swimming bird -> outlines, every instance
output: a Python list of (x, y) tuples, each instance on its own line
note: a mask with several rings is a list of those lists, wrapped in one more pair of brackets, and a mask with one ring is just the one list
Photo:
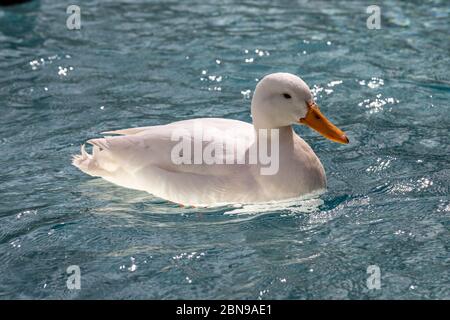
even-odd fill
[(73, 165), (89, 175), (102, 178), (119, 186), (144, 191), (177, 204), (203, 206), (225, 204), (266, 202), (292, 198), (326, 190), (326, 175), (322, 164), (310, 146), (293, 130), (292, 125), (299, 124), (308, 126), (332, 141), (345, 144), (349, 142), (346, 134), (334, 125), (322, 114), (314, 100), (309, 87), (300, 77), (287, 73), (273, 73), (262, 78), (256, 86), (251, 103), (252, 124), (237, 120), (218, 118), (202, 118), (178, 121), (168, 124), (104, 132), (105, 137), (87, 140), (93, 146), (91, 155), (82, 144), (80, 154), (73, 157)]

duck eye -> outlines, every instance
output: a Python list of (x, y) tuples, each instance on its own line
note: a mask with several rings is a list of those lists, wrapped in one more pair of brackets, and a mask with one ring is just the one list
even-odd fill
[(284, 98), (289, 99), (291, 99), (292, 98), (290, 94), (286, 93), (283, 93)]

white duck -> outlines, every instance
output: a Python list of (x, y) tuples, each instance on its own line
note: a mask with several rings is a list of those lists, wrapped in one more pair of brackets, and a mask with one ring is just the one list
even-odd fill
[[(300, 78), (288, 73), (275, 73), (266, 76), (256, 85), (251, 105), (253, 124), (235, 120), (215, 118), (205, 118), (180, 121), (164, 125), (126, 129), (104, 133), (119, 135), (89, 140), (93, 147), (92, 155), (87, 153), (83, 144), (80, 155), (73, 156), (73, 165), (91, 176), (98, 176), (120, 186), (144, 191), (176, 203), (187, 205), (211, 205), (231, 203), (253, 203), (292, 198), (326, 189), (326, 176), (321, 162), (307, 143), (294, 132), (291, 126), (297, 123), (304, 124), (314, 129), (330, 140), (341, 143), (349, 143), (346, 135), (323, 116), (314, 101), (308, 85)], [(266, 142), (272, 153), (277, 152), (275, 171), (268, 174), (262, 174), (262, 169), (268, 166), (260, 161), (252, 163), (249, 159), (252, 148), (259, 145), (263, 136), (259, 136), (257, 132), (267, 132), (269, 137)], [(216, 162), (201, 161), (202, 151), (210, 154)], [(234, 147), (219, 149), (225, 142)], [(195, 145), (198, 137), (203, 138), (200, 144)], [(241, 147), (244, 152), (239, 154), (237, 145)], [(194, 160), (200, 151), (200, 161)], [(278, 132), (278, 139), (271, 135)]]

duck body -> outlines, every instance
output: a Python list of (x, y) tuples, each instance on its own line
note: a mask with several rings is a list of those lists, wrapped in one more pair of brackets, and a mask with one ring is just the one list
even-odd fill
[[(212, 205), (236, 203), (252, 203), (288, 199), (326, 189), (326, 178), (324, 169), (319, 159), (307, 143), (295, 133), (290, 122), (283, 125), (274, 120), (274, 126), (267, 125), (267, 118), (258, 116), (259, 107), (253, 104), (260, 103), (255, 97), (258, 92), (258, 84), (252, 103), (253, 124), (237, 120), (214, 118), (204, 118), (179, 121), (164, 125), (135, 128), (107, 132), (104, 138), (92, 139), (87, 142), (93, 145), (92, 154), (87, 153), (83, 144), (81, 154), (74, 156), (72, 164), (91, 176), (100, 177), (119, 186), (148, 192), (158, 197), (177, 203), (187, 205)], [(268, 164), (249, 161), (254, 146), (260, 144), (261, 137), (257, 134), (260, 130), (277, 131), (277, 170), (270, 174), (262, 174), (260, 170)], [(213, 150), (214, 162), (196, 161), (196, 151)], [(240, 146), (242, 152), (238, 153), (235, 146), (215, 150), (216, 145)], [(307, 111), (302, 110), (299, 114), (293, 115), (298, 119), (306, 115)], [(189, 150), (181, 148), (180, 137), (183, 142), (183, 147), (190, 146)], [(174, 157), (183, 157), (183, 161), (174, 161)], [(202, 128), (199, 141), (198, 128)], [(234, 161), (228, 162), (232, 157)]]
[[(106, 132), (117, 135), (87, 141), (94, 146), (91, 155), (83, 149), (82, 154), (74, 157), (73, 164), (88, 175), (100, 177), (119, 186), (144, 191), (173, 202), (188, 205), (205, 205), (235, 203), (254, 203), (291, 198), (326, 188), (326, 179), (324, 169), (318, 158), (306, 142), (296, 134), (290, 126), (280, 129), (279, 169), (275, 175), (261, 175), (261, 164), (250, 164), (248, 160), (248, 152), (258, 138), (253, 125), (241, 121), (215, 118), (202, 118), (175, 122), (166, 125), (137, 128)], [(173, 131), (180, 129), (190, 133), (185, 138), (195, 140), (195, 127), (199, 125), (203, 128), (210, 129), (220, 135), (203, 142), (202, 149), (216, 140), (224, 141), (223, 133), (229, 133), (225, 138), (229, 140), (241, 140), (245, 145), (246, 158), (242, 164), (236, 163), (226, 164), (225, 160), (220, 164), (194, 163), (194, 159), (187, 164), (174, 164), (171, 155), (178, 141), (172, 139)], [(224, 148), (223, 158), (226, 159), (228, 149)]]

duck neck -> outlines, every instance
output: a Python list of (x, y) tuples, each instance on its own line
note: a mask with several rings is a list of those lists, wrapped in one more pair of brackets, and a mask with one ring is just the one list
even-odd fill
[(266, 139), (267, 136), (268, 143), (272, 143), (272, 139), (278, 139), (279, 145), (292, 145), (294, 132), (292, 126), (290, 125), (288, 126), (284, 126), (276, 128), (259, 128), (255, 126), (254, 127), (256, 138), (258, 142), (262, 139)]
[(283, 123), (286, 123), (286, 120), (274, 116), (267, 112), (262, 112), (267, 109), (272, 109), (268, 103), (268, 102), (263, 99), (261, 95), (258, 94), (260, 84), (258, 84), (255, 90), (251, 105), (251, 112), (253, 125), (256, 133), (257, 140), (259, 141), (266, 132), (266, 138), (271, 139), (271, 137), (278, 137), (279, 143), (284, 145), (288, 144), (293, 141), (293, 137), (294, 133), (291, 125), (284, 126)]

